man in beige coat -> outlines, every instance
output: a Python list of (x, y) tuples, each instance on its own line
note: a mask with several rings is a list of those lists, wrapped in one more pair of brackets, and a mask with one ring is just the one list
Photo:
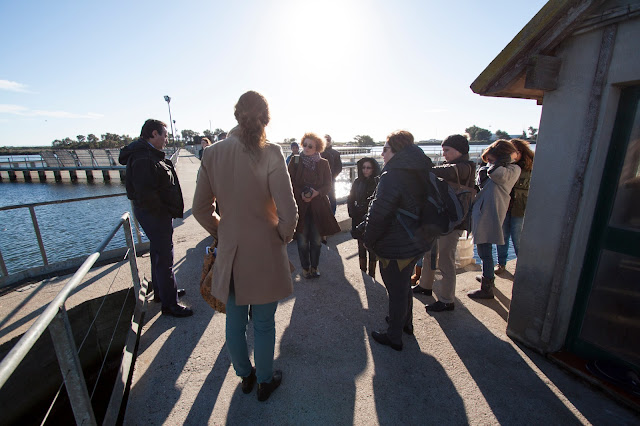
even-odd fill
[[(212, 295), (227, 304), (226, 340), (236, 374), (243, 378), (243, 392), (249, 393), (258, 377), (258, 400), (265, 400), (280, 383), (281, 371), (272, 372), (275, 337), (274, 316), (278, 301), (290, 295), (293, 289), (286, 246), (292, 239), (297, 221), (297, 208), (282, 151), (278, 145), (266, 142), (264, 128), (270, 119), (266, 99), (256, 92), (246, 92), (234, 107), (239, 126), (231, 130), (227, 138), (209, 147), (204, 151), (192, 208), (193, 216), (217, 241), (217, 257), (213, 269)], [(255, 369), (251, 365), (247, 352), (246, 336), (248, 305), (252, 306), (255, 342)], [(219, 201), (219, 215), (215, 213), (213, 203)]]

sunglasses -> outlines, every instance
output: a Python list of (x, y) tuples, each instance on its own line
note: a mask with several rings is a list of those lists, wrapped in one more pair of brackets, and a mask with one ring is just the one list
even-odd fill
[(389, 146), (384, 146), (383, 148), (383, 152), (386, 152), (392, 148)]
[(369, 166), (364, 166), (362, 167), (363, 171), (365, 169), (373, 169), (373, 167)]
[(306, 143), (308, 144), (302, 144), (302, 147), (305, 148), (309, 148), (313, 149), (314, 147), (315, 146), (311, 143)]

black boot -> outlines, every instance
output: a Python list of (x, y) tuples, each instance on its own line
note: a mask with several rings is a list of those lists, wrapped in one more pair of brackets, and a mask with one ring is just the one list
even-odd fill
[(493, 286), (494, 288), (494, 279), (488, 279), (483, 277), (481, 281), (481, 288), (477, 290), (468, 293), (468, 296), (473, 299), (493, 299), (494, 297)]

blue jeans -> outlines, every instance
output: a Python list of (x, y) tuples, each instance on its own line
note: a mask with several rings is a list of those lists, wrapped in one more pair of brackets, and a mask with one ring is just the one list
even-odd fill
[[(258, 384), (272, 381), (275, 338), (275, 314), (278, 302), (270, 303), (252, 306), (252, 319), (254, 327), (254, 357)], [(248, 321), (249, 305), (235, 305), (235, 294), (232, 281), (230, 293), (226, 306), (226, 343), (236, 374), (241, 377), (249, 376), (252, 368), (249, 356), (246, 337), (246, 329)]]
[(488, 243), (483, 243), (481, 244), (477, 244), (477, 252), (482, 262), (482, 276), (487, 279), (491, 280), (495, 278), (494, 271), (494, 263), (492, 251), (492, 244)]
[(297, 234), (297, 242), (298, 252), (302, 268), (308, 270), (310, 266), (316, 268), (318, 267), (322, 244), (321, 241), (321, 237), (316, 227), (310, 211), (308, 210), (304, 219), (304, 227), (303, 232)]
[(517, 258), (519, 250), (520, 241), (524, 218), (525, 217), (516, 217), (511, 215), (511, 212), (507, 212), (503, 225), (503, 230), (505, 245), (497, 245), (498, 265), (506, 265), (509, 245), (509, 237), (513, 242), (514, 250)]

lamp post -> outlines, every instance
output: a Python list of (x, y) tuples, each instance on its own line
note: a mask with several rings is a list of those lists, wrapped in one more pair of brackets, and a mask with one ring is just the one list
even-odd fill
[(174, 123), (171, 116), (170, 104), (171, 98), (167, 95), (165, 95), (164, 98), (168, 105), (169, 114), (170, 118), (171, 131), (172, 135), (174, 149), (174, 153), (176, 149), (175, 136), (173, 126)]

